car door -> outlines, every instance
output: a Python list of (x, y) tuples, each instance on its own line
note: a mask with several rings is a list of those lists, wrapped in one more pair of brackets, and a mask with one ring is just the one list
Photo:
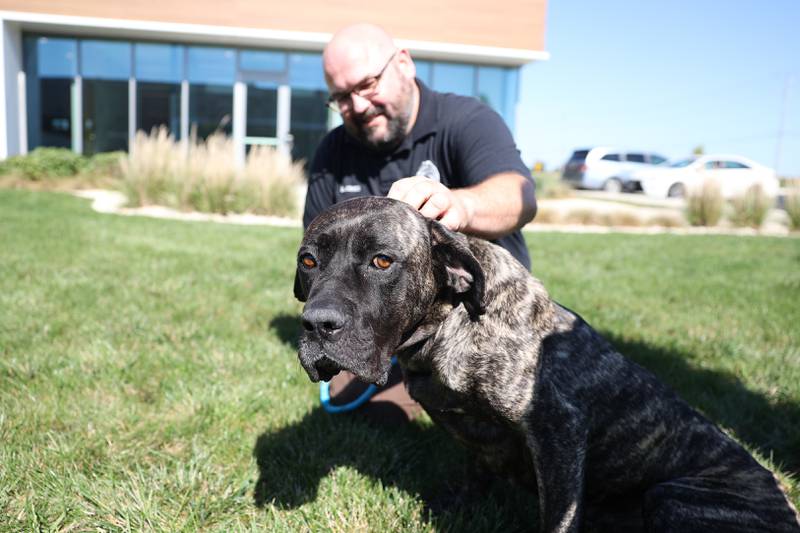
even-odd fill
[(726, 180), (724, 161), (717, 159), (708, 159), (699, 171), (700, 179), (698, 185), (702, 185), (702, 183), (713, 182), (718, 185), (723, 196), (727, 197), (731, 195), (733, 190), (730, 183)]
[(730, 160), (723, 161), (725, 172), (725, 179), (730, 185), (731, 195), (736, 196), (745, 194), (750, 187), (758, 182), (754, 171), (750, 166), (738, 161)]

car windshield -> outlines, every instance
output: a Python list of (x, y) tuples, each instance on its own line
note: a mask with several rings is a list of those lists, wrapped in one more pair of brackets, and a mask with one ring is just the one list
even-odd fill
[(689, 158), (681, 160), (680, 160), (670, 164), (669, 166), (673, 168), (681, 168), (685, 167), (689, 165), (695, 161), (695, 159)]

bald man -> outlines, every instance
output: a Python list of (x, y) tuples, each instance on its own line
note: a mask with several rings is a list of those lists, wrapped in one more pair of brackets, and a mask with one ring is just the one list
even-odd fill
[[(309, 182), (303, 220), (305, 228), (320, 213), (331, 205), (357, 196), (387, 196), (407, 202), (429, 218), (438, 220), (450, 229), (486, 238), (502, 246), (529, 269), (530, 260), (520, 228), (533, 219), (536, 212), (534, 185), (529, 170), (523, 163), (509, 130), (499, 115), (476, 99), (432, 91), (416, 78), (416, 69), (408, 50), (397, 48), (391, 36), (378, 26), (359, 24), (344, 28), (335, 34), (323, 52), (323, 68), (330, 95), (327, 105), (341, 114), (343, 125), (329, 132), (318, 147), (309, 169)], [(367, 406), (366, 411), (375, 411), (376, 418), (391, 416), (392, 406), (400, 405), (407, 420), (418, 410), (401, 386), (389, 386), (388, 390), (377, 394)], [(351, 399), (357, 386), (349, 374), (342, 373), (331, 382), (332, 401)], [(388, 410), (375, 407), (382, 401), (389, 403)]]

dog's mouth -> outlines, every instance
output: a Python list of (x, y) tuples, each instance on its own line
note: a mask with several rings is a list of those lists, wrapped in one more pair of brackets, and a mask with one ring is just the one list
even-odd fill
[(321, 381), (329, 381), (341, 371), (342, 367), (337, 363), (327, 357), (324, 357), (314, 363), (314, 366)]

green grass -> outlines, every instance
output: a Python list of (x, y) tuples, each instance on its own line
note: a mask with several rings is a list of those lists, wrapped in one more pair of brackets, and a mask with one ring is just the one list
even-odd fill
[[(293, 261), (300, 230), (191, 223), (95, 214), (84, 200), (53, 193), (0, 190), (0, 531), (67, 530), (258, 531), (513, 531), (527, 528), (536, 519), (535, 498), (499, 482), (485, 499), (464, 508), (436, 505), (462, 481), (463, 453), (443, 432), (425, 420), (397, 429), (375, 429), (353, 419), (329, 416), (318, 408), (317, 387), (309, 382), (295, 357), (299, 305), (292, 297)], [(790, 486), (793, 502), (800, 505), (800, 489), (795, 476), (800, 464), (800, 239), (684, 236), (578, 235), (529, 233), (535, 271), (558, 301), (582, 314), (625, 353), (653, 371), (772, 466)]]

